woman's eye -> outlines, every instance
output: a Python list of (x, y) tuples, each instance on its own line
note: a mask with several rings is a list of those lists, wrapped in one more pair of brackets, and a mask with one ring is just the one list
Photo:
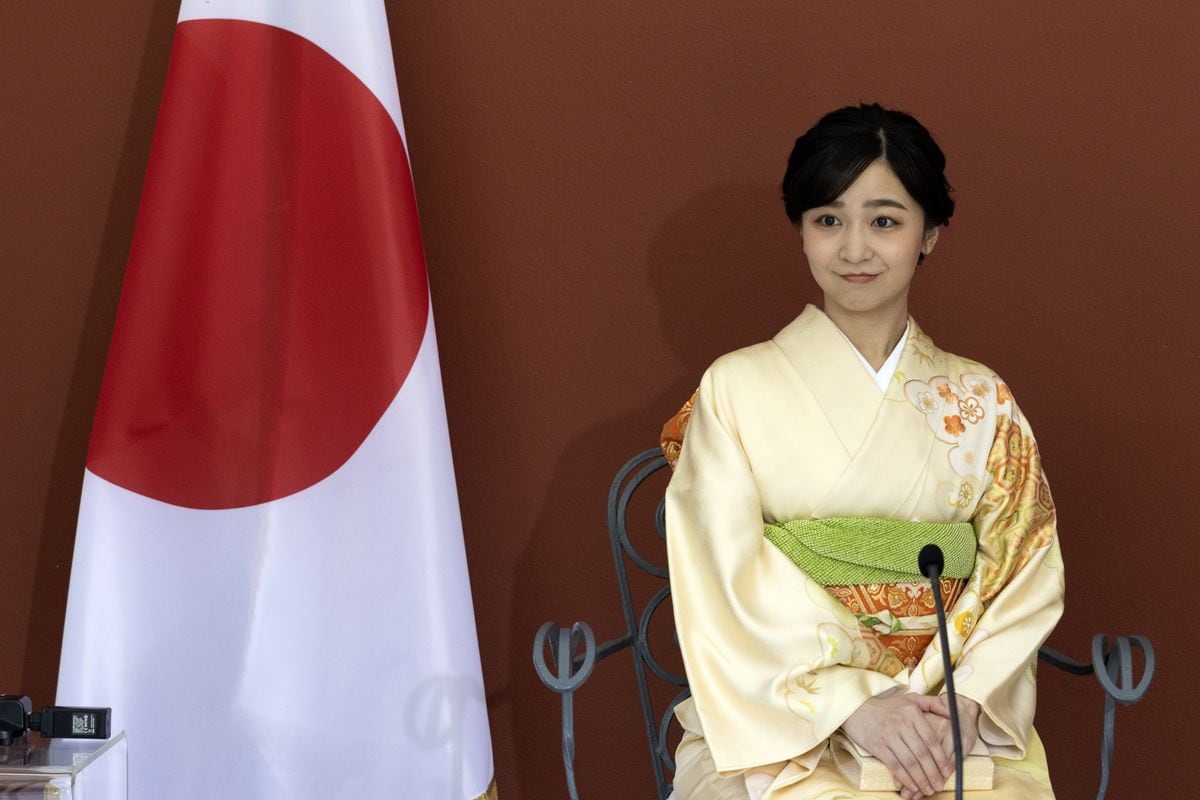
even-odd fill
[(880, 217), (873, 221), (875, 226), (881, 228), (887, 228), (894, 227), (897, 223), (892, 217)]
[(836, 225), (838, 221), (833, 215), (821, 215), (815, 219), (817, 225), (824, 227), (830, 227)]

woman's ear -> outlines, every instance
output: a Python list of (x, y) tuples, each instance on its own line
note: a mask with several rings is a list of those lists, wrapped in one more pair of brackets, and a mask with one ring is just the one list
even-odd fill
[(922, 255), (927, 255), (931, 253), (938, 239), (941, 226), (935, 226), (925, 232), (921, 250)]

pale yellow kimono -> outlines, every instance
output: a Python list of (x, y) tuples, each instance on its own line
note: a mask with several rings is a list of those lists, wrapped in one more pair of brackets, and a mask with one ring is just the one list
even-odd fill
[(980, 733), (997, 762), (995, 790), (971, 793), (976, 799), (1052, 797), (1043, 751), (1033, 731), (1036, 653), (1062, 614), (1064, 577), (1053, 508), (1034, 439), (1004, 383), (985, 366), (941, 351), (912, 323), (894, 380), (882, 395), (843, 335), (823, 312), (811, 306), (771, 340), (717, 359), (703, 377), (667, 496), (667, 542), (676, 626), (693, 697), (676, 711), (685, 731), (676, 778), (677, 798), (746, 796), (742, 773), (763, 768), (775, 776), (763, 800), (878, 798), (898, 794), (853, 792), (825, 755), (827, 739), (868, 698), (896, 685), (927, 695), (942, 690), (945, 675), (936, 638), (913, 667), (891, 675), (866, 667), (878, 664), (877, 645), (843, 605), (763, 537), (763, 524), (803, 518), (862, 516), (933, 522), (973, 522), (979, 539), (975, 570), (948, 615), (956, 689), (981, 704)]

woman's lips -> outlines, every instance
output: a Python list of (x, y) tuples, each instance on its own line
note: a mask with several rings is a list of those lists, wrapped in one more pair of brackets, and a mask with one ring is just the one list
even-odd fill
[(848, 274), (839, 276), (845, 281), (856, 284), (864, 284), (869, 282), (878, 277), (878, 274)]

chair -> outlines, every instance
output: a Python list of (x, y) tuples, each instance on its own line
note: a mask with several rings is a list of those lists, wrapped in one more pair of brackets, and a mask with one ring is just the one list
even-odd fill
[[(548, 621), (539, 628), (533, 643), (533, 665), (543, 683), (562, 697), (562, 753), (569, 799), (579, 800), (574, 771), (575, 752), (573, 695), (589, 678), (596, 663), (628, 648), (631, 652), (658, 799), (669, 800), (675, 767), (667, 736), (675, 707), (690, 695), (685, 677), (666, 670), (650, 650), (649, 633), (652, 620), (670, 594), (667, 568), (651, 562), (633, 545), (628, 528), (628, 513), (635, 494), (648, 478), (668, 465), (660, 450), (652, 448), (633, 457), (617, 473), (610, 488), (608, 503), (608, 529), (625, 623), (625, 633), (597, 646), (591, 626), (578, 620), (568, 630)], [(1144, 697), (1156, 670), (1153, 645), (1143, 636), (1094, 636), (1090, 663), (1076, 661), (1048, 647), (1041, 648), (1038, 658), (1073, 675), (1094, 675), (1104, 692), (1105, 711), (1101, 749), (1101, 774), (1097, 800), (1103, 800), (1107, 791), (1114, 744), (1115, 711), (1117, 704), (1130, 705)], [(630, 588), (628, 562), (664, 583), (637, 614)], [(651, 676), (680, 690), (660, 714), (653, 706), (649, 680)], [(659, 499), (653, 519), (658, 536), (665, 541), (665, 500)], [(1135, 685), (1132, 649), (1142, 649), (1145, 665)], [(547, 648), (555, 665), (552, 671), (546, 660)]]

